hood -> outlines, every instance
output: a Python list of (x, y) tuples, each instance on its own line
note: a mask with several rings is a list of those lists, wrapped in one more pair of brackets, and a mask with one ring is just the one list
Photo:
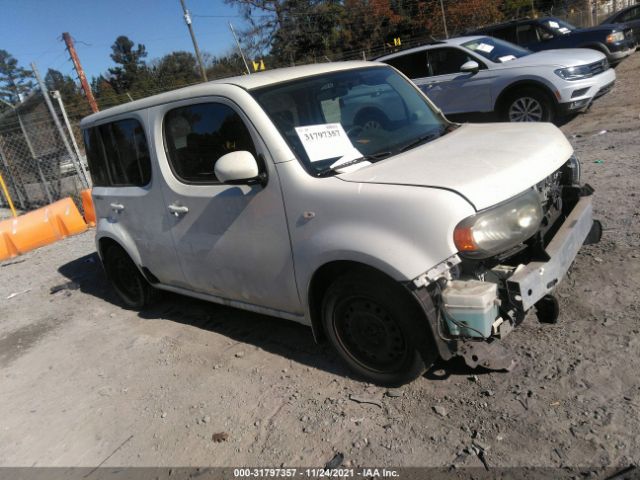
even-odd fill
[(506, 67), (545, 66), (554, 66), (569, 67), (590, 64), (605, 59), (605, 54), (591, 49), (579, 48), (573, 49), (564, 49), (544, 50), (500, 64)]
[(604, 34), (608, 34), (614, 31), (625, 31), (626, 26), (622, 24), (608, 24), (606, 25), (597, 25), (592, 27), (580, 28), (572, 31), (571, 34), (577, 34), (585, 32), (592, 32), (590, 33), (596, 32)]
[(490, 124), (466, 124), (432, 142), (362, 168), (354, 172), (344, 173), (337, 177), (348, 182), (404, 185), (438, 188), (455, 191), (467, 199), (478, 211), (506, 200), (531, 187), (555, 171), (567, 161), (573, 152), (572, 147), (559, 129), (550, 123), (494, 123)]

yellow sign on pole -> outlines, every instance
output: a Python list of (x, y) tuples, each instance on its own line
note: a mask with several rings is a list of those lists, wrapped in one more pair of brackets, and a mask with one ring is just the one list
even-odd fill
[(260, 58), (259, 62), (255, 61), (252, 61), (254, 72), (260, 71), (264, 71), (265, 69), (265, 65), (263, 60), (261, 59)]
[(401, 46), (401, 39), (400, 37), (396, 37), (392, 40), (394, 41), (394, 46)]

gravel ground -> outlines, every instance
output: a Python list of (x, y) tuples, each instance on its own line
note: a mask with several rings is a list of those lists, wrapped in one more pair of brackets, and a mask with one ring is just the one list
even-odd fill
[[(507, 374), (473, 371), (456, 361), (437, 365), (423, 378), (399, 390), (388, 390), (355, 380), (325, 345), (315, 345), (308, 328), (281, 320), (168, 294), (158, 306), (140, 314), (120, 308), (95, 256), (92, 231), (0, 264), (0, 466), (110, 466), (281, 466), (322, 466), (339, 451), (346, 455), (343, 465), (446, 466), (483, 466), (472, 445), (483, 450), (488, 466), (619, 467), (640, 463), (640, 340), (638, 319), (640, 283), (640, 182), (638, 174), (640, 143), (640, 52), (617, 68), (618, 82), (614, 91), (597, 101), (591, 110), (562, 126), (583, 162), (583, 179), (596, 189), (595, 210), (605, 227), (603, 242), (583, 249), (557, 293), (563, 310), (558, 325), (539, 325), (532, 315), (505, 342), (519, 355), (519, 368)], [(358, 403), (350, 399), (352, 395), (368, 398), (373, 403)]]

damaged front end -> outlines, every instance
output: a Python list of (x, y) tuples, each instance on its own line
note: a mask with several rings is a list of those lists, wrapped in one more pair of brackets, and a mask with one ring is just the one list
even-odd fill
[(580, 172), (579, 163), (573, 156), (565, 165), (523, 194), (502, 204), (470, 217), (459, 224), (454, 234), (454, 240), (459, 252), (415, 279), (410, 288), (425, 310), (440, 354), (445, 359), (461, 355), (469, 366), (500, 370), (510, 370), (515, 363), (500, 342), (512, 329), (523, 321), (528, 311), (534, 307), (540, 321), (554, 323), (559, 313), (558, 303), (552, 293), (571, 265), (583, 244), (598, 243), (602, 230), (599, 222), (592, 218), (592, 187), (579, 185)]

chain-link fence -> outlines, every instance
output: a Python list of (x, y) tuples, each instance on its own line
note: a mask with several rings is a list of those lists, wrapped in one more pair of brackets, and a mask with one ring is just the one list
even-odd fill
[[(79, 207), (81, 206), (79, 193), (87, 184), (80, 163), (87, 163), (82, 150), (77, 151), (66, 127), (66, 123), (61, 111), (57, 110), (56, 114), (62, 128), (58, 128), (40, 92), (35, 92), (14, 108), (4, 110), (0, 115), (0, 171), (16, 208), (25, 211), (40, 207), (70, 195)], [(0, 205), (5, 207), (9, 204), (5, 198), (0, 198)], [(77, 145), (80, 150), (82, 144)]]

